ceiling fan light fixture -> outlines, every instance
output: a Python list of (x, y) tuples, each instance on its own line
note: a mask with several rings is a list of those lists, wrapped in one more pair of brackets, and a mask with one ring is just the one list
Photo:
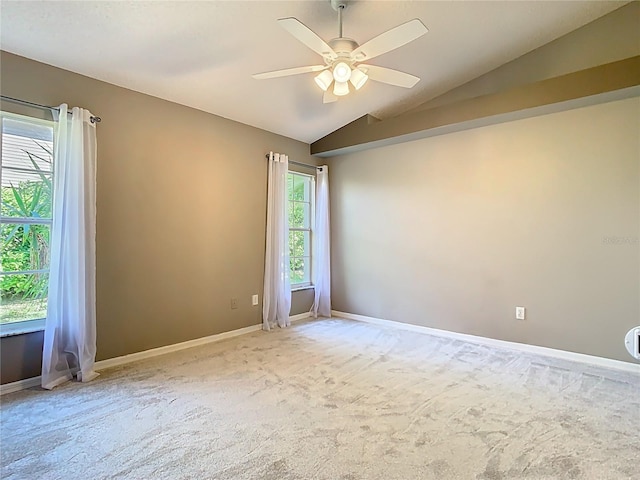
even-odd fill
[(314, 79), (316, 83), (323, 91), (327, 91), (331, 84), (333, 80), (333, 76), (331, 72), (327, 70), (325, 70), (319, 74)]
[(351, 73), (350, 81), (357, 91), (367, 82), (369, 77), (363, 72), (359, 68), (354, 68)]
[(344, 83), (348, 82), (352, 74), (350, 66), (344, 62), (340, 62), (333, 66), (333, 77), (336, 82)]
[(324, 61), (324, 65), (310, 65), (254, 74), (254, 79), (266, 79), (314, 72), (316, 84), (324, 91), (323, 103), (335, 102), (339, 96), (344, 96), (350, 94), (349, 82), (356, 91), (362, 88), (369, 78), (381, 83), (411, 89), (421, 78), (393, 69), (361, 63), (367, 61), (408, 44), (425, 34), (428, 30), (421, 20), (416, 18), (391, 29), (369, 40), (362, 45), (342, 35), (342, 11), (351, 0), (330, 0), (332, 7), (338, 12), (339, 28), (338, 37), (326, 42), (300, 21), (293, 17), (281, 18), (277, 22), (295, 38), (322, 57)]
[(333, 91), (334, 95), (339, 96), (344, 96), (349, 94), (349, 89), (347, 81), (343, 82), (336, 81), (334, 87)]

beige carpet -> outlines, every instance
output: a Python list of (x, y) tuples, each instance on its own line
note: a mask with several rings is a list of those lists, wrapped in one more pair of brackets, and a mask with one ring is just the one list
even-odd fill
[(34, 389), (3, 396), (1, 411), (1, 479), (255, 479), (276, 480), (299, 479), (483, 479), (640, 479), (640, 375), (618, 372), (360, 323), (334, 319), (299, 323), (288, 329), (255, 333), (105, 371), (90, 384), (68, 384), (51, 392)]

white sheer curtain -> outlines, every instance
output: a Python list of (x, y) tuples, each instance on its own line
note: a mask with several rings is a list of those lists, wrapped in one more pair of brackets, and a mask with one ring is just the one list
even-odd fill
[(314, 317), (320, 316), (331, 317), (331, 288), (330, 265), (330, 225), (328, 168), (326, 165), (317, 171), (316, 180), (316, 201), (315, 228), (313, 234), (314, 243), (313, 252), (314, 263), (313, 274), (313, 281), (315, 293), (314, 301), (311, 311)]
[(95, 124), (90, 122), (91, 112), (75, 107), (69, 117), (67, 104), (60, 105), (54, 144), (54, 184), (53, 219), (50, 237), (50, 267), (48, 304), (44, 340), (42, 371), (42, 388), (51, 389), (74, 376), (85, 383), (98, 375), (94, 370), (96, 346), (95, 279), (96, 156), (96, 139)]
[(289, 237), (287, 184), (288, 164), (288, 156), (271, 152), (268, 163), (268, 189), (265, 268), (263, 300), (263, 329), (268, 331), (277, 324), (280, 328), (290, 326), (289, 316), (291, 304), (291, 293), (289, 273)]

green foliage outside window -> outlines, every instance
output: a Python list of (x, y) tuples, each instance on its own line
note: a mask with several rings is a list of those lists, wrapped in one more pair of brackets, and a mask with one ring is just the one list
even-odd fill
[(289, 236), (290, 274), (290, 280), (292, 284), (299, 284), (309, 282), (310, 258), (309, 253), (310, 231), (309, 233), (310, 221), (310, 179), (305, 176), (290, 173), (288, 176), (289, 214), (289, 225), (290, 229)]
[[(38, 148), (34, 147), (37, 153), (25, 151), (35, 172), (33, 179), (7, 184), (3, 181), (1, 192), (1, 211), (4, 221), (0, 226), (1, 252), (1, 266), (3, 272), (49, 270), (50, 225), (46, 223), (11, 223), (11, 218), (30, 219), (52, 219), (52, 187), (51, 178), (52, 152), (49, 147), (36, 142)], [(45, 315), (48, 289), (48, 272), (40, 272), (0, 276), (0, 297), (3, 302), (1, 323), (20, 320), (26, 317), (37, 318)], [(44, 172), (40, 166), (46, 167)]]

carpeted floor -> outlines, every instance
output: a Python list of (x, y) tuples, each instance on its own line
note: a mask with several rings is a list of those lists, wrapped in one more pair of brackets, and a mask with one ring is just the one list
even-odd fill
[(3, 396), (1, 410), (1, 479), (251, 479), (274, 480), (307, 479), (435, 479), (440, 480), (555, 479), (640, 479), (640, 375), (609, 370), (350, 321), (333, 319), (296, 323), (291, 329), (259, 332), (104, 371), (96, 381), (87, 384), (69, 383), (51, 392), (34, 389)]

